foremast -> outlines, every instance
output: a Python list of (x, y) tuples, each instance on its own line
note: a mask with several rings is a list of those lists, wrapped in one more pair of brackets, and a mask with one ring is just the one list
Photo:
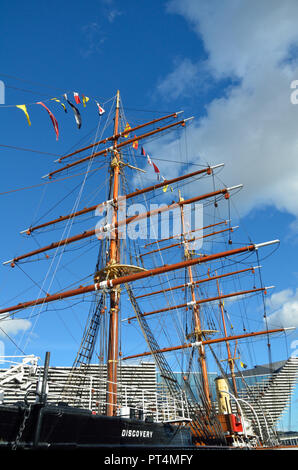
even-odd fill
[[(107, 407), (106, 411), (108, 416), (112, 416), (116, 415), (117, 407), (117, 381), (118, 359), (119, 354), (118, 347), (118, 335), (120, 288), (117, 286), (110, 290), (110, 304), (109, 327), (107, 370), (107, 395), (106, 399)], [(119, 173), (120, 157), (117, 149), (119, 126), (120, 93), (118, 89), (117, 94), (114, 127), (114, 139), (111, 162), (111, 169), (113, 185), (113, 200), (117, 201), (118, 197), (119, 187)], [(110, 266), (119, 263), (120, 256), (118, 231), (114, 230), (111, 234), (110, 240), (109, 257), (108, 265)], [(118, 218), (118, 205), (117, 202), (112, 206), (112, 224), (115, 228)]]

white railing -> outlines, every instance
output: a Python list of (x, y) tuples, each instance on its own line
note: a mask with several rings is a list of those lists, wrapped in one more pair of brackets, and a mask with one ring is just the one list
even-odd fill
[[(117, 415), (123, 417), (142, 417), (142, 419), (153, 419), (154, 422), (167, 422), (190, 421), (190, 414), (185, 394), (182, 390), (179, 397), (174, 398), (164, 393), (157, 393), (156, 391), (148, 390), (119, 383), (108, 382), (117, 386)], [(89, 376), (84, 378), (90, 382), (81, 387), (74, 385), (68, 384), (67, 389), (68, 393), (63, 393), (63, 401), (79, 406), (86, 402), (86, 398), (88, 395), (88, 408), (92, 411), (98, 411), (99, 408), (104, 409), (110, 404), (107, 400), (106, 388), (108, 381), (101, 379), (95, 379), (101, 384), (96, 389), (96, 395), (93, 390), (94, 377)], [(48, 398), (52, 401), (62, 397), (51, 394)], [(109, 392), (111, 399), (115, 392)], [(76, 378), (80, 375), (76, 374)]]
[[(25, 369), (28, 369), (31, 376), (35, 375), (37, 369), (38, 357), (31, 355), (27, 356), (0, 356), (0, 364), (7, 364), (10, 366), (4, 372), (0, 373), (0, 386), (4, 386), (4, 385), (13, 381), (17, 381), (17, 382), (21, 383), (24, 377), (25, 373)], [(17, 359), (22, 359), (22, 363), (15, 360)]]
[[(117, 415), (124, 418), (133, 417), (151, 420), (155, 422), (169, 422), (190, 421), (190, 413), (184, 391), (174, 398), (163, 391), (157, 392), (155, 386), (150, 391), (141, 386), (131, 386), (126, 383), (115, 383), (117, 392)], [(69, 377), (69, 371), (56, 370), (52, 374), (49, 370), (48, 381), (48, 394), (47, 399), (48, 403), (55, 404), (62, 401), (67, 403), (71, 406), (81, 407), (90, 410), (95, 413), (104, 413), (108, 404), (107, 395), (112, 402), (112, 391), (108, 396), (106, 391), (108, 382), (104, 379), (97, 376), (84, 374), (76, 371), (72, 380), (66, 381)], [(37, 390), (41, 373), (41, 368), (36, 366), (39, 358), (35, 356), (0, 356), (0, 363), (7, 364), (8, 368), (0, 373), (0, 383), (1, 389), (4, 393), (4, 402), (12, 403), (23, 398), (26, 392), (31, 391), (29, 401), (36, 400), (32, 391)]]

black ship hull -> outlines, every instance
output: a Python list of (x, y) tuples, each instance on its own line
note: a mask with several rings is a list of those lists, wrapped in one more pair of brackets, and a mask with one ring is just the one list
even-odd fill
[(115, 448), (128, 447), (169, 447), (182, 448), (192, 446), (192, 439), (190, 431), (182, 425), (175, 425), (168, 423), (159, 423), (147, 422), (143, 420), (117, 417), (110, 417), (94, 414), (85, 410), (64, 406), (34, 405), (29, 408), (19, 405), (0, 405), (0, 448), (26, 448), (31, 449), (36, 448), (40, 449), (99, 448), (111, 447)]

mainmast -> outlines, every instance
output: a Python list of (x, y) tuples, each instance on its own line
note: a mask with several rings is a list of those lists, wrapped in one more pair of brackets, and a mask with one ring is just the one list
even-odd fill
[[(116, 286), (110, 291), (110, 310), (109, 331), (108, 348), (107, 371), (107, 398), (106, 396), (107, 407), (106, 411), (108, 416), (112, 416), (116, 414), (117, 402), (117, 381), (118, 359), (118, 335), (119, 309), (120, 289)], [(117, 200), (119, 188), (119, 153), (117, 149), (118, 140), (117, 136), (119, 132), (119, 120), (120, 94), (118, 89), (117, 94), (114, 127), (114, 134), (115, 138), (113, 146), (111, 164), (111, 172), (113, 176), (113, 200)], [(120, 253), (119, 250), (119, 242), (118, 231), (113, 230), (110, 237), (109, 260), (108, 265), (116, 264), (119, 260)], [(118, 217), (118, 206), (117, 203), (113, 205), (112, 222), (112, 226), (115, 227)]]

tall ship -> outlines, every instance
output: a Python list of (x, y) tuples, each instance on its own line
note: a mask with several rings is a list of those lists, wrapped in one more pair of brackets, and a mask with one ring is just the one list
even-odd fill
[[(0, 372), (0, 448), (43, 448), (50, 449), (63, 448), (148, 447), (205, 449), (271, 448), (280, 446), (273, 417), (260, 404), (260, 390), (247, 382), (246, 363), (250, 355), (261, 355), (264, 347), (272, 358), (271, 338), (286, 337), (288, 328), (271, 328), (267, 318), (265, 296), (272, 286), (264, 284), (261, 264), (275, 249), (280, 240), (251, 240), (233, 221), (233, 203), (242, 187), (238, 182), (229, 188), (221, 182), (220, 173), (224, 164), (205, 165), (179, 161), (179, 143), (193, 120), (179, 111), (138, 124), (128, 123), (118, 90), (109, 104), (109, 113), (97, 103), (102, 122), (90, 143), (58, 158), (53, 169), (42, 178), (50, 182), (81, 175), (72, 211), (63, 215), (56, 212), (58, 205), (53, 194), (54, 217), (22, 229), (22, 235), (37, 242), (37, 248), (4, 260), (5, 269), (35, 265), (50, 266), (54, 278), (63, 260), (74, 258), (82, 264), (82, 273), (76, 284), (72, 282), (56, 291), (45, 291), (44, 284), (35, 298), (27, 298), (15, 305), (1, 305), (0, 320), (32, 318), (41, 312), (52, 322), (51, 308), (67, 308), (70, 302), (79, 302), (86, 321), (78, 350), (74, 352), (73, 364), (66, 373), (59, 391), (53, 392), (50, 367), (51, 351), (47, 352), (42, 365), (37, 367), (37, 356), (26, 355), (17, 363), (15, 358), (10, 358), (10, 366)], [(57, 103), (74, 111), (79, 128), (80, 110), (65, 96)], [(159, 377), (147, 380), (151, 365)], [(82, 207), (82, 194), (94, 203)], [(157, 149), (157, 142), (162, 142), (162, 154), (147, 149)], [(56, 134), (58, 129), (56, 119), (51, 115)], [(294, 385), (297, 366), (295, 362), (292, 376)], [(18, 388), (10, 401), (7, 395)], [(173, 167), (178, 160), (179, 175)], [(96, 362), (96, 371), (90, 375), (90, 371)], [(89, 266), (85, 275), (85, 258)], [(210, 371), (217, 374), (211, 379)]]

